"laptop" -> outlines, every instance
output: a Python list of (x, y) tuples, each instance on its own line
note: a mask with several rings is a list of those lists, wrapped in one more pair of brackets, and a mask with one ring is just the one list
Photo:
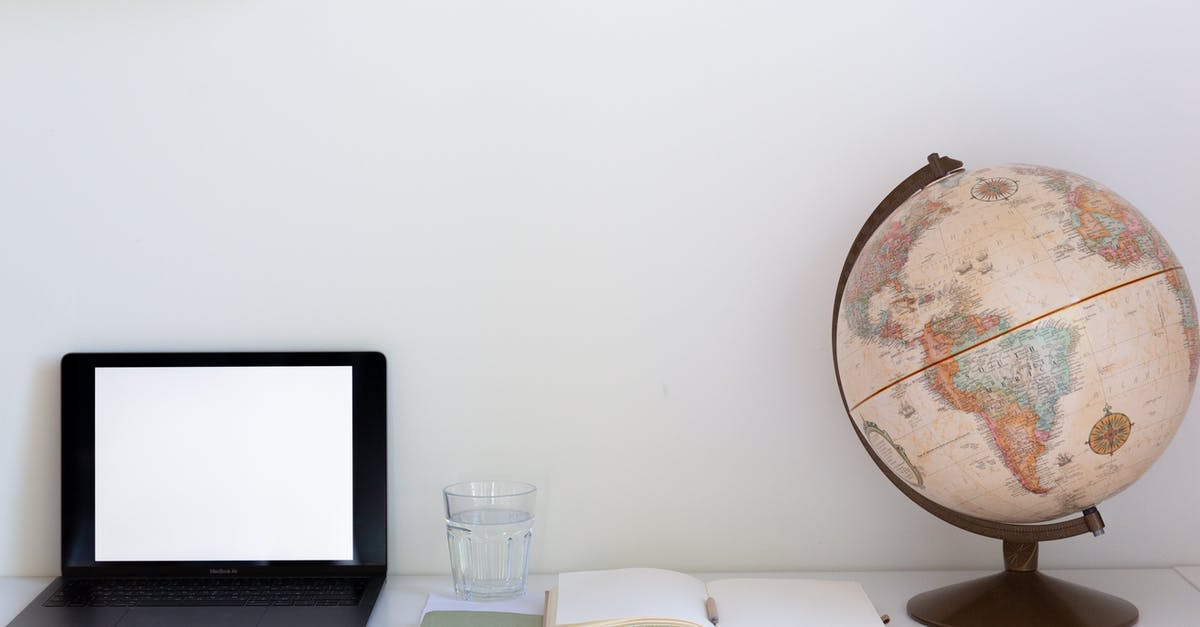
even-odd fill
[(273, 353), (72, 353), (62, 358), (62, 574), (9, 624), (13, 627), (285, 627), (348, 627), (366, 625), (386, 575), (386, 363), (378, 352), (277, 352)]

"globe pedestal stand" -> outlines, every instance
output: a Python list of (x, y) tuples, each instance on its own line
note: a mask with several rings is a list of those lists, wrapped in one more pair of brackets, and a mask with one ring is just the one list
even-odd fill
[(909, 615), (922, 624), (943, 627), (1004, 627), (1018, 625), (1025, 627), (1123, 627), (1132, 625), (1139, 619), (1136, 606), (1120, 598), (1037, 572), (1038, 543), (1003, 541), (1003, 547), (1006, 570), (1000, 573), (940, 588), (914, 596), (907, 605)]

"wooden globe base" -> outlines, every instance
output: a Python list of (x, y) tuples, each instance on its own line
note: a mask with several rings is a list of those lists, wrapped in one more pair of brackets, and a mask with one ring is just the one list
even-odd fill
[(1137, 623), (1138, 611), (1134, 605), (1117, 597), (1037, 572), (1037, 543), (1004, 542), (1004, 547), (1006, 568), (1004, 572), (940, 588), (914, 596), (907, 605), (908, 615), (922, 624), (943, 627), (1006, 627), (1018, 625), (1025, 627), (1124, 627)]

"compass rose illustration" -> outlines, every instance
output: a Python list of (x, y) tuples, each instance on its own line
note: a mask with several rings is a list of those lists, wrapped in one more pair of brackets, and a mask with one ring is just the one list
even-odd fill
[(971, 189), (971, 194), (973, 198), (986, 202), (992, 202), (1007, 199), (1018, 191), (1018, 182), (1012, 179), (1003, 177), (995, 177), (991, 178), (981, 178)]
[(1112, 455), (1117, 450), (1129, 439), (1133, 424), (1125, 414), (1111, 412), (1111, 405), (1105, 405), (1105, 415), (1093, 426), (1087, 443), (1094, 453)]

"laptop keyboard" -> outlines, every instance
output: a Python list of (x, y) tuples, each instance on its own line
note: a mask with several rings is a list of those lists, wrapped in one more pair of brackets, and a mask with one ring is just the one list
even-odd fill
[(156, 579), (140, 578), (118, 579), (69, 579), (44, 602), (43, 606), (58, 607), (138, 606), (356, 606), (359, 602), (367, 584), (368, 578), (172, 578)]

